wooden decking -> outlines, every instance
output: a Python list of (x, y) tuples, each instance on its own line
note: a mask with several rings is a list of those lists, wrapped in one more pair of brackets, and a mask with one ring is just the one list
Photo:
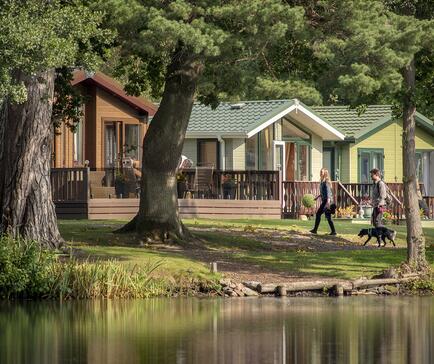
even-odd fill
[[(259, 200), (241, 200), (189, 199), (179, 199), (178, 202), (181, 218), (217, 218), (221, 219), (228, 218), (279, 219), (281, 216), (281, 209), (279, 201), (273, 200), (269, 201)], [(90, 199), (88, 205), (88, 219), (130, 219), (137, 213), (139, 205), (139, 199)]]

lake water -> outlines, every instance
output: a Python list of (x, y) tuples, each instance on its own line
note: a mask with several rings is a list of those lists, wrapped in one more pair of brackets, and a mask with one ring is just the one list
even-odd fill
[(311, 298), (193, 299), (164, 299), (121, 301), (78, 301), (62, 303), (50, 302), (0, 303), (0, 363), (42, 363), (46, 364), (69, 363), (129, 363), (202, 363), (207, 364), (254, 363), (413, 363), (417, 364), (434, 363), (434, 297), (351, 297), (347, 298)]

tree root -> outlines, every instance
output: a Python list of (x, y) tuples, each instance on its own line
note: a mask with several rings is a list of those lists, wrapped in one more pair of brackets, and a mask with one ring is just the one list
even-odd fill
[(150, 220), (141, 220), (137, 214), (132, 220), (120, 228), (114, 231), (115, 234), (132, 233), (136, 233), (141, 240), (147, 243), (170, 243), (185, 246), (191, 246), (192, 244), (196, 245), (192, 235), (182, 222), (167, 223)]

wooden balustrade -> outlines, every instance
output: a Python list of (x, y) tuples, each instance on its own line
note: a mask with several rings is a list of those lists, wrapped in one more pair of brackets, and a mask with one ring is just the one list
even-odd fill
[(89, 193), (88, 182), (89, 173), (87, 168), (51, 168), (51, 175), (52, 197), (54, 202), (64, 202), (68, 201), (75, 202), (87, 202)]
[(232, 182), (232, 188), (231, 199), (242, 200), (279, 200), (279, 171), (248, 171), (230, 170), (226, 171), (218, 170), (214, 170), (209, 194), (194, 194), (195, 175), (196, 171), (195, 168), (181, 171), (185, 175), (188, 190), (193, 191), (192, 198), (202, 198), (221, 199), (225, 198), (224, 193), (224, 177), (227, 175)]
[[(283, 181), (283, 203), (282, 212), (285, 217), (295, 218), (301, 215), (312, 215), (319, 206), (321, 200), (317, 200), (315, 208), (305, 208), (302, 204), (302, 199), (305, 194), (311, 194), (317, 197), (320, 193), (319, 188), (319, 182), (295, 181)], [(345, 208), (353, 205), (353, 212), (356, 213), (358, 209), (357, 207), (363, 204), (364, 197), (366, 196), (370, 199), (372, 192), (373, 184), (349, 183), (342, 183), (338, 181), (332, 182), (333, 198), (337, 208)], [(390, 212), (394, 220), (398, 222), (403, 218), (403, 187), (402, 183), (388, 183), (393, 202), (390, 207)], [(434, 197), (424, 197), (430, 207), (430, 218), (434, 218)]]
[[(300, 215), (313, 215), (321, 202), (319, 198), (313, 208), (305, 208), (302, 204), (302, 199), (305, 194), (311, 194), (317, 197), (320, 193), (318, 182), (304, 181), (285, 181), (279, 184), (279, 171), (228, 171), (214, 170), (209, 194), (205, 196), (193, 193), (191, 198), (224, 199), (223, 181), (228, 177), (232, 182), (233, 189), (230, 198), (237, 200), (278, 200), (282, 193), (282, 213), (284, 217), (296, 218)], [(51, 172), (52, 194), (53, 200), (56, 204), (63, 203), (82, 203), (89, 201), (89, 170), (85, 168), (53, 168)], [(371, 196), (373, 184), (345, 183), (338, 182), (332, 182), (334, 201), (339, 209), (353, 205), (353, 212), (357, 214), (359, 205), (363, 204), (364, 196)], [(398, 223), (403, 217), (403, 185), (399, 183), (388, 183), (393, 202), (390, 208), (393, 219)], [(194, 187), (195, 169), (183, 170), (188, 188), (191, 192)], [(428, 206), (429, 213), (428, 217), (434, 219), (434, 196), (425, 196), (424, 199)]]

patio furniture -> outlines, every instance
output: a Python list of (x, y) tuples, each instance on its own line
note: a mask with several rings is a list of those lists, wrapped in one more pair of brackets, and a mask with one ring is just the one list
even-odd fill
[(192, 192), (193, 192), (196, 198), (200, 197), (205, 198), (212, 198), (213, 181), (213, 177), (214, 167), (196, 167), (193, 188)]

